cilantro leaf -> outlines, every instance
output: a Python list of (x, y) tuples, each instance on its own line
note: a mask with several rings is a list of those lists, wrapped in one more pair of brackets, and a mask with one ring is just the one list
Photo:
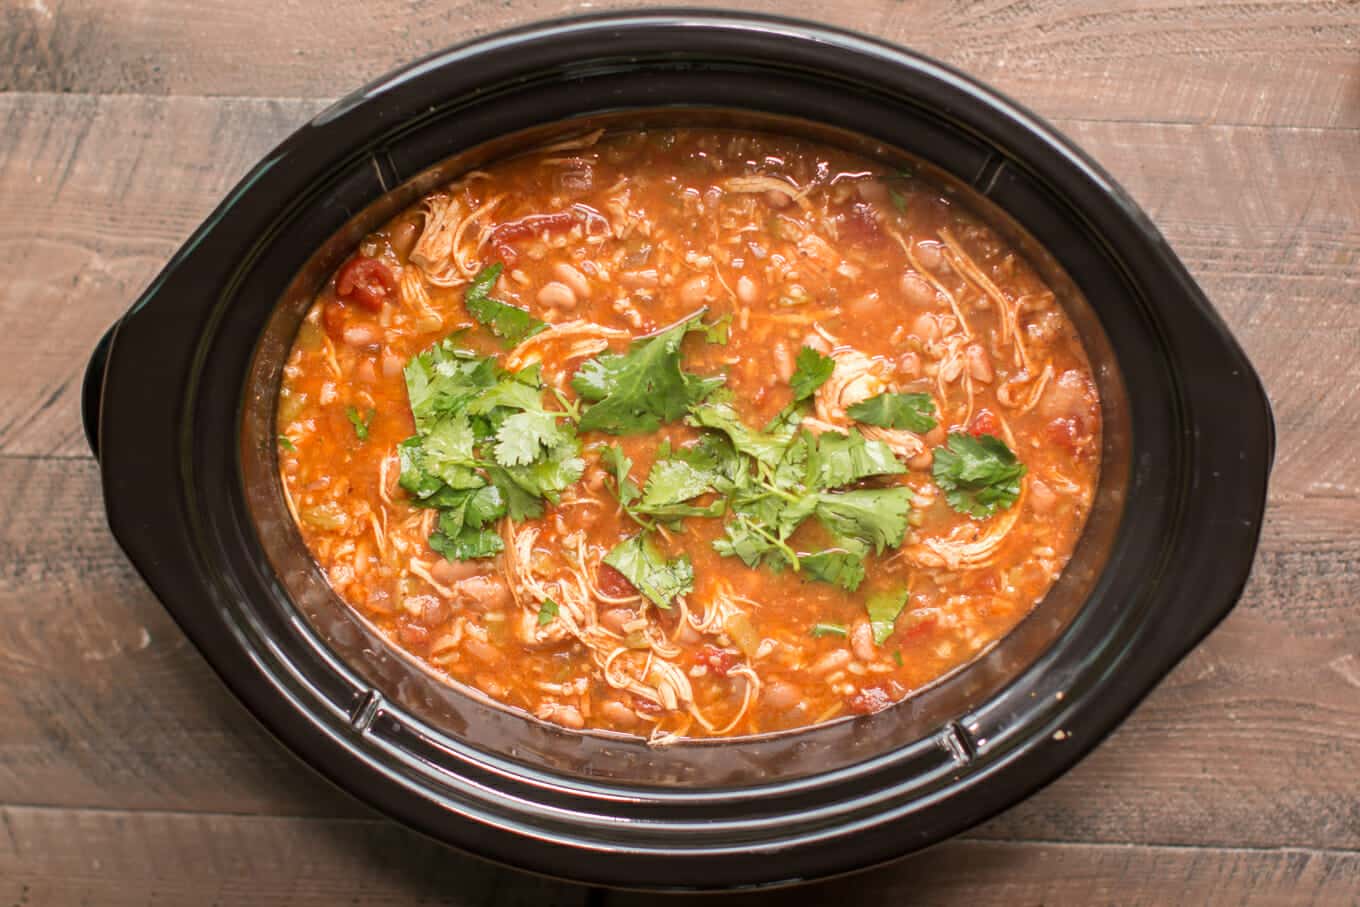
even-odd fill
[(346, 408), (346, 417), (353, 427), (356, 436), (360, 442), (367, 442), (369, 435), (370, 425), (376, 414), (376, 410), (370, 409), (365, 417), (361, 416), (358, 410), (352, 406)]
[(619, 543), (602, 560), (620, 572), (647, 598), (663, 609), (669, 609), (675, 597), (692, 591), (694, 577), (692, 565), (687, 555), (669, 561), (657, 549), (645, 533), (640, 533)]
[(496, 384), (495, 360), (481, 358), (470, 352), (459, 349), (447, 339), (411, 358), (404, 370), (408, 398), (418, 431), (426, 431), (440, 416), (462, 410), (475, 396)]
[(711, 488), (710, 478), (686, 460), (675, 458), (669, 458), (656, 461), (648, 476), (641, 499), (634, 508), (637, 512), (666, 519), (687, 516), (715, 516), (723, 513), (724, 505), (721, 499), (706, 507), (688, 506), (684, 502), (709, 492)]
[(690, 408), (692, 421), (697, 425), (721, 431), (728, 436), (736, 450), (748, 454), (763, 463), (773, 466), (780, 464), (795, 433), (795, 426), (788, 424), (779, 426), (776, 434), (754, 430), (745, 424), (732, 406), (726, 403), (703, 403)]
[(881, 593), (872, 596), (867, 600), (866, 605), (875, 644), (882, 646), (894, 631), (896, 620), (904, 608), (908, 598), (908, 591), (903, 589), (898, 591)]
[(824, 432), (817, 440), (814, 456), (816, 483), (823, 488), (835, 488), (874, 476), (903, 474), (908, 470), (885, 443), (877, 440), (866, 440), (858, 430), (852, 428), (844, 435), (834, 432)]
[(796, 367), (790, 381), (796, 402), (811, 397), (816, 391), (833, 373), (835, 366), (835, 360), (811, 347), (805, 346), (800, 349), (795, 361)]
[(844, 540), (839, 547), (800, 556), (801, 570), (811, 578), (839, 586), (848, 591), (855, 591), (866, 576), (864, 561), (867, 547), (855, 540)]
[(537, 622), (538, 626), (545, 626), (551, 623), (559, 614), (559, 605), (549, 597), (542, 602), (537, 615)]
[(603, 446), (600, 451), (601, 462), (613, 475), (615, 496), (625, 508), (632, 504), (642, 493), (628, 475), (632, 467), (632, 461), (617, 444)]
[(681, 367), (680, 345), (688, 331), (702, 329), (702, 311), (649, 338), (635, 341), (624, 354), (607, 353), (582, 363), (571, 384), (581, 397), (592, 404), (584, 410), (579, 426), (582, 431), (596, 430), (621, 435), (655, 431), (662, 423), (679, 419), (691, 405), (703, 399), (724, 381), (721, 377), (704, 378), (685, 372)]
[(824, 622), (819, 622), (812, 627), (809, 634), (815, 638), (819, 638), (832, 635), (844, 638), (848, 636), (848, 631), (846, 627), (839, 624)]
[(947, 445), (934, 449), (933, 476), (936, 482), (946, 493), (946, 500), (953, 509), (977, 519), (985, 519), (1014, 504), (1020, 493), (1020, 481), (1027, 469), (1001, 439), (986, 434), (976, 437), (958, 432), (949, 434)]
[(495, 335), (502, 338), (507, 346), (512, 346), (545, 330), (547, 324), (522, 309), (496, 299), (489, 295), (503, 269), (502, 264), (496, 263), (482, 269), (474, 278), (465, 293), (464, 302), (469, 314), (478, 322), (486, 326)]
[(861, 541), (881, 554), (886, 547), (900, 547), (907, 530), (907, 517), (913, 493), (909, 487), (900, 485), (885, 489), (866, 489), (835, 493), (822, 493), (817, 496), (816, 513), (819, 521), (836, 536)]
[(545, 450), (549, 451), (571, 441), (571, 433), (558, 424), (559, 414), (540, 410), (521, 412), (510, 416), (502, 422), (496, 434), (498, 440), (493, 451), (497, 462), (505, 466), (522, 466), (533, 462)]
[(925, 393), (883, 393), (850, 406), (847, 411), (850, 418), (865, 424), (895, 429), (905, 429), (915, 432), (928, 432), (937, 425), (934, 402), (930, 395)]
[(485, 528), (487, 524), (505, 514), (506, 506), (499, 490), (490, 485), (441, 495), (438, 530), (428, 538), (431, 548), (449, 560), (463, 560), (491, 556), (503, 550), (503, 540), (494, 529)]
[(504, 544), (499, 534), (489, 529), (476, 530), (468, 527), (455, 536), (449, 536), (442, 532), (434, 532), (427, 541), (432, 549), (449, 560), (467, 560), (494, 556), (503, 550)]
[(287, 435), (280, 434), (277, 439), (279, 446), (288, 451), (292, 452), (296, 452), (297, 448), (292, 441)]

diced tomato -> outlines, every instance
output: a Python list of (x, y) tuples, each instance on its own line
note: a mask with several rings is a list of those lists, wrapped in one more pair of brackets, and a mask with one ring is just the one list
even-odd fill
[(695, 659), (696, 663), (705, 665), (714, 672), (725, 676), (728, 672), (738, 661), (738, 656), (731, 652), (709, 645), (704, 645), (696, 654)]
[(886, 690), (878, 686), (873, 686), (861, 689), (847, 698), (846, 702), (848, 709), (857, 714), (870, 714), (881, 710), (892, 704), (892, 699)]
[(601, 564), (597, 576), (597, 582), (604, 593), (611, 596), (620, 596), (634, 595), (637, 591), (630, 581), (621, 573), (613, 567), (606, 564)]
[(584, 204), (576, 204), (567, 210), (550, 214), (540, 214), (530, 215), (497, 225), (490, 235), (489, 242), (507, 265), (513, 265), (518, 253), (510, 244), (514, 241), (544, 233), (561, 233), (578, 224), (584, 225), (588, 232), (593, 227), (607, 233), (610, 229), (609, 222), (598, 212)]
[(902, 638), (906, 640), (918, 639), (927, 635), (935, 628), (937, 622), (935, 617), (928, 617), (921, 620), (905, 631)]
[(1045, 431), (1049, 441), (1073, 455), (1077, 454), (1087, 440), (1081, 417), (1075, 417), (1069, 418), (1061, 417), (1052, 420), (1046, 427)]
[(969, 424), (968, 432), (975, 437), (986, 435), (998, 436), (1000, 431), (999, 419), (988, 409), (983, 408), (976, 413)]
[(341, 341), (346, 322), (346, 306), (338, 300), (330, 300), (323, 305), (321, 320), (326, 333), (333, 341)]
[(335, 285), (336, 294), (341, 299), (354, 302), (373, 312), (379, 312), (387, 299), (398, 287), (390, 268), (376, 259), (356, 256), (346, 263), (337, 273)]
[(655, 715), (665, 711), (663, 707), (649, 699), (634, 694), (632, 697), (634, 710), (640, 714)]
[(852, 242), (876, 242), (883, 238), (876, 210), (872, 205), (862, 202), (852, 205), (847, 213), (843, 216), (841, 225), (843, 237)]

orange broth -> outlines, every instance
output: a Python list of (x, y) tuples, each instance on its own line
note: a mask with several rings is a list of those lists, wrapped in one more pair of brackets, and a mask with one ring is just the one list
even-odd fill
[[(889, 706), (972, 659), (1015, 626), (1046, 594), (1070, 557), (1090, 508), (1100, 465), (1100, 407), (1086, 355), (1068, 317), (1024, 258), (940, 185), (837, 149), (795, 138), (740, 131), (681, 129), (598, 134), (498, 162), (436, 191), (371, 235), (318, 294), (289, 355), (278, 411), (280, 476), (303, 538), (338, 595), (403, 649), (452, 680), (563, 727), (618, 731), (662, 741), (681, 736), (733, 736), (796, 728)], [(646, 598), (602, 558), (642, 528), (624, 509), (599, 451), (614, 443), (632, 460), (630, 479), (642, 487), (664, 442), (680, 450), (710, 431), (678, 418), (641, 435), (580, 432), (582, 474), (535, 518), (496, 523), (508, 551), (470, 560), (446, 559), (429, 546), (437, 515), (400, 487), (398, 445), (417, 432), (403, 372), (410, 359), (443, 339), (508, 367), (537, 361), (551, 406), (586, 405), (570, 383), (583, 363), (702, 311), (707, 324), (730, 319), (726, 344), (690, 332), (681, 348), (686, 372), (726, 376), (724, 396), (748, 426), (759, 429), (795, 402), (789, 381), (804, 345), (832, 359), (836, 371), (799, 412), (812, 436), (854, 429), (891, 445), (903, 471), (858, 482), (855, 487), (909, 487), (912, 500), (901, 542), (864, 558), (864, 580), (852, 591), (793, 569), (747, 565), (714, 549), (733, 516), (686, 517), (647, 532), (661, 555), (691, 560), (693, 587), (665, 608)], [(1017, 501), (981, 518), (952, 508), (932, 470), (951, 433), (999, 438), (1026, 467)], [(504, 266), (491, 295), (549, 323), (548, 329), (510, 351), (471, 317), (465, 297), (473, 277), (495, 262)], [(885, 392), (929, 395), (938, 425), (925, 432), (857, 426), (845, 411), (868, 396)], [(808, 519), (788, 541), (799, 552), (834, 544), (823, 525)], [(876, 637), (865, 603), (878, 594), (905, 602)]]

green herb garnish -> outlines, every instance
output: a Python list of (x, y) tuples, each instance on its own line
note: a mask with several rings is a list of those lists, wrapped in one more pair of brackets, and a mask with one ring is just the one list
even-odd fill
[(507, 346), (512, 346), (546, 329), (546, 323), (518, 307), (493, 298), (490, 293), (504, 268), (499, 262), (483, 268), (474, 278), (465, 293), (464, 302), (469, 314), (479, 323), (485, 326), (496, 336), (502, 338)]
[(619, 571), (647, 598), (663, 609), (669, 609), (675, 597), (692, 591), (694, 577), (692, 565), (687, 555), (670, 561), (660, 553), (646, 533), (640, 533), (619, 543), (603, 559), (604, 563)]
[(795, 400), (800, 401), (811, 397), (816, 391), (833, 373), (835, 366), (835, 360), (810, 347), (805, 346), (800, 349), (795, 361), (796, 368), (790, 380)]
[(279, 446), (291, 452), (296, 452), (297, 448), (288, 436), (280, 434), (277, 439)]
[(1020, 493), (1020, 481), (1027, 469), (1001, 439), (985, 434), (975, 437), (965, 433), (950, 433), (947, 445), (934, 449), (933, 478), (946, 494), (946, 500), (953, 509), (977, 519), (985, 519), (1014, 504)]
[(931, 431), (937, 425), (934, 402), (930, 395), (925, 393), (884, 393), (850, 406), (847, 411), (849, 417), (864, 424), (895, 429), (905, 429), (919, 433)]
[(822, 622), (816, 624), (811, 628), (810, 635), (815, 638), (819, 638), (827, 636), (836, 636), (844, 638), (848, 635), (848, 631), (846, 627), (842, 625), (833, 623)]
[(541, 605), (537, 615), (537, 622), (538, 626), (545, 626), (552, 622), (559, 614), (559, 606), (556, 602), (549, 598), (544, 600)]
[(703, 377), (684, 371), (681, 365), (680, 344), (688, 332), (706, 329), (701, 320), (702, 310), (652, 337), (634, 342), (625, 354), (607, 353), (584, 362), (572, 380), (572, 386), (590, 405), (585, 408), (579, 426), (582, 431), (596, 430), (618, 435), (654, 432), (662, 423), (678, 420), (690, 406), (702, 400), (723, 383), (723, 377)]
[(353, 427), (356, 436), (360, 442), (367, 442), (369, 435), (370, 425), (376, 414), (375, 409), (370, 409), (366, 416), (361, 416), (358, 410), (352, 406), (346, 408), (346, 417)]
[(907, 590), (903, 589), (896, 592), (881, 593), (871, 596), (866, 603), (866, 608), (870, 621), (873, 637), (875, 644), (881, 646), (893, 634), (896, 620), (904, 608), (908, 598)]
[(412, 497), (414, 505), (439, 509), (438, 529), (430, 538), (431, 548), (448, 558), (458, 560), (491, 556), (503, 550), (503, 542), (491, 523), (508, 514), (514, 521), (541, 515), (544, 499), (556, 501), (559, 492), (580, 479), (584, 466), (568, 411), (546, 408), (537, 368), (512, 373), (498, 368), (493, 360), (459, 348), (448, 339), (412, 358), (404, 372), (417, 433), (399, 444), (400, 484)]

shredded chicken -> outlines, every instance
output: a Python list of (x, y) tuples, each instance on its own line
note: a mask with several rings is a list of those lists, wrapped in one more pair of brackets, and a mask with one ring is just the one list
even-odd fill
[[(817, 391), (814, 398), (814, 417), (805, 418), (802, 424), (815, 432), (833, 431), (845, 433), (851, 422), (847, 412), (849, 407), (890, 390), (890, 386), (881, 375), (882, 364), (853, 349), (839, 348), (832, 351), (835, 366), (832, 375)], [(892, 429), (861, 424), (860, 429), (864, 437), (884, 442), (901, 458), (910, 459), (925, 449), (925, 444), (916, 434), (904, 429)]]
[(561, 358), (567, 360), (596, 355), (607, 348), (610, 341), (629, 338), (628, 332), (581, 320), (575, 320), (552, 325), (548, 329), (520, 343), (505, 357), (505, 366), (514, 371), (542, 361), (544, 350), (551, 345), (564, 342), (571, 344)]

